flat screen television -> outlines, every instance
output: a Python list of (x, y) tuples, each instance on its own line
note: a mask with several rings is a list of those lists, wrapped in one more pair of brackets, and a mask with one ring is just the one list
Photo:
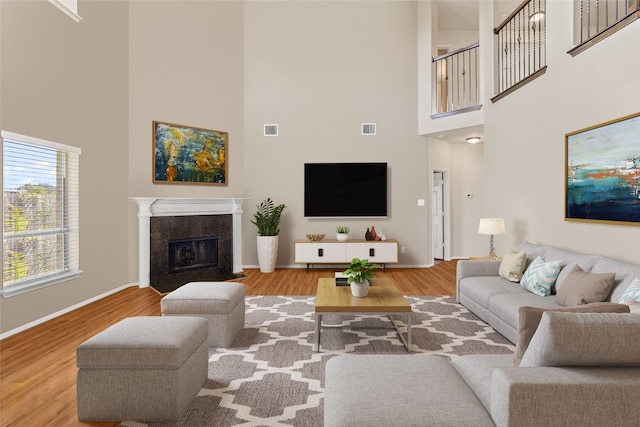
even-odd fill
[(387, 217), (387, 163), (305, 163), (304, 168), (304, 217)]

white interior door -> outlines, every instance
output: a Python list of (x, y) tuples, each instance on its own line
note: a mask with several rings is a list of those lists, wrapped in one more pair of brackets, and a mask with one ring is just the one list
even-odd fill
[(433, 179), (432, 202), (432, 228), (433, 250), (433, 255), (434, 259), (444, 259), (444, 237), (444, 178), (442, 172), (433, 172)]

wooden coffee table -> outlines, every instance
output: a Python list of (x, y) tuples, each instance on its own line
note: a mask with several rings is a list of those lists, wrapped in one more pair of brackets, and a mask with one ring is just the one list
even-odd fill
[[(322, 327), (322, 316), (327, 314), (374, 315), (388, 315), (399, 336), (409, 353), (411, 350), (411, 306), (398, 290), (389, 278), (376, 278), (370, 287), (367, 297), (359, 298), (351, 296), (350, 286), (335, 286), (335, 278), (319, 278), (315, 303), (315, 340), (314, 351), (320, 351), (320, 335)], [(400, 331), (392, 315), (407, 315), (407, 335), (406, 339)]]

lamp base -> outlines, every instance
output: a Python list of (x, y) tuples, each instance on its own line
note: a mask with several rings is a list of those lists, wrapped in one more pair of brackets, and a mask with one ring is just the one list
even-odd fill
[(495, 251), (494, 240), (494, 235), (490, 235), (490, 239), (489, 258), (493, 259), (497, 259), (497, 256)]

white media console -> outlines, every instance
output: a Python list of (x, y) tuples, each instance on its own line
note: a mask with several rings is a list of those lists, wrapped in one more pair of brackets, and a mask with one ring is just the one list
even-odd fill
[(310, 264), (349, 264), (353, 258), (367, 259), (371, 262), (381, 264), (394, 263), (398, 263), (398, 242), (395, 240), (375, 241), (359, 240), (352, 240), (344, 242), (329, 239), (316, 242), (304, 239), (306, 240), (294, 240), (294, 261), (297, 263), (306, 263), (308, 271)]

